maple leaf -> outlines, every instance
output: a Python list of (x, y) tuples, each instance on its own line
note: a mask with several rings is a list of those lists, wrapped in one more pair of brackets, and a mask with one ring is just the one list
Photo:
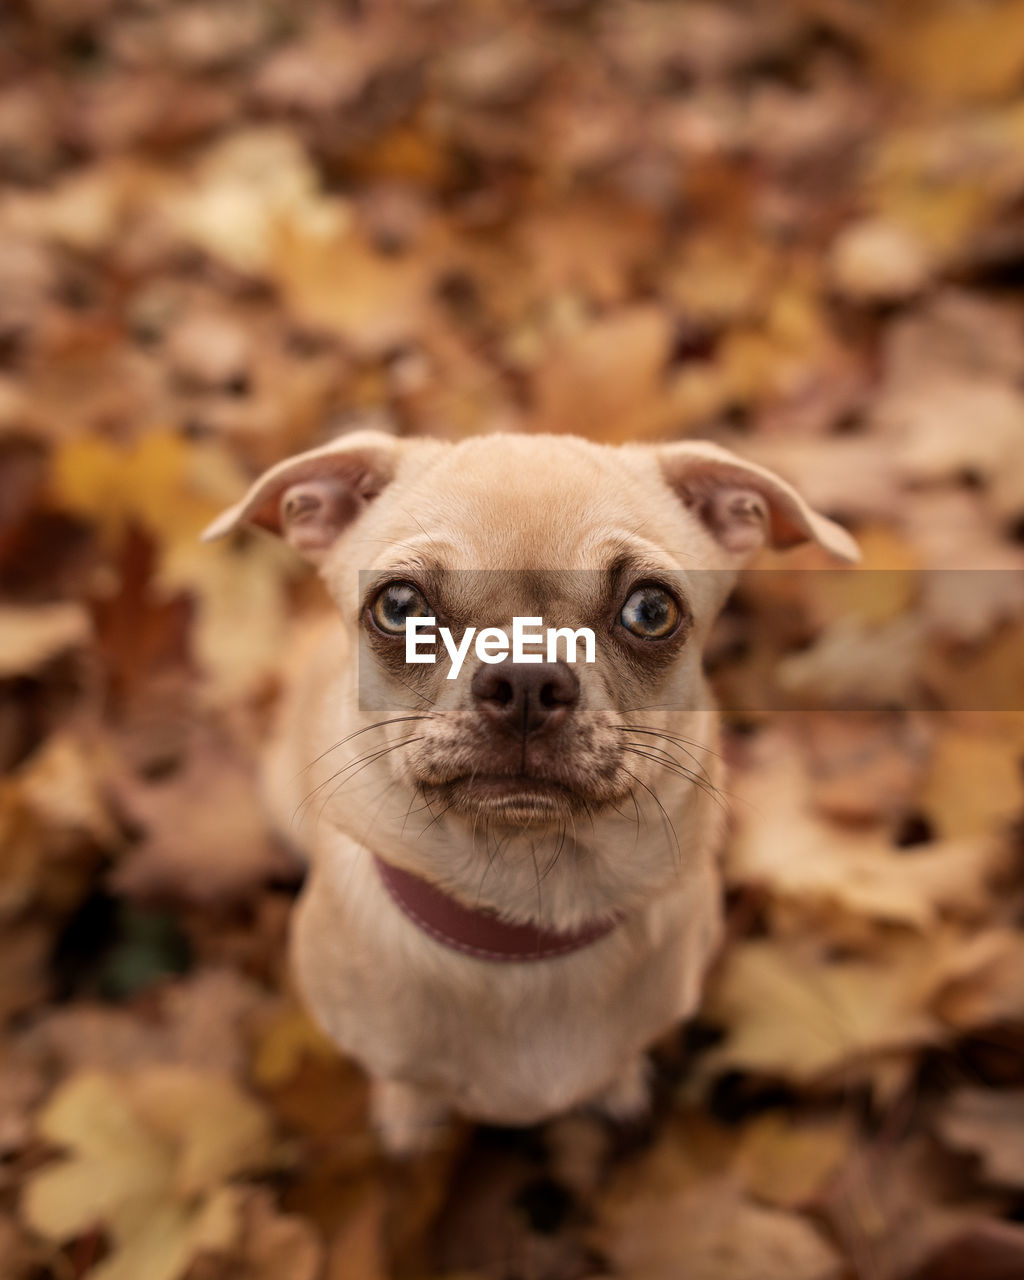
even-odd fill
[[(848, 911), (925, 930), (947, 915), (983, 915), (988, 904), (989, 886), (1011, 860), (1007, 843), (989, 835), (924, 845), (911, 856), (894, 847), (885, 829), (827, 821), (810, 808), (811, 786), (789, 735), (776, 732), (763, 735), (755, 750), (754, 767), (744, 771), (733, 786), (739, 805), (736, 835), (727, 850), (727, 872), (733, 881), (767, 886), (776, 895), (816, 905), (837, 904)], [(885, 785), (885, 778), (875, 778), (875, 785)]]
[(225, 1077), (171, 1067), (160, 1067), (124, 1077), (87, 1072), (71, 1077), (58, 1090), (37, 1119), (39, 1136), (70, 1151), (68, 1157), (35, 1173), (27, 1183), (20, 1210), (27, 1224), (46, 1238), (62, 1243), (99, 1224), (111, 1237), (111, 1252), (90, 1274), (92, 1280), (177, 1280), (203, 1250), (231, 1248), (241, 1228), (239, 1191), (229, 1180), (264, 1166), (272, 1156), (270, 1125), (264, 1111)]

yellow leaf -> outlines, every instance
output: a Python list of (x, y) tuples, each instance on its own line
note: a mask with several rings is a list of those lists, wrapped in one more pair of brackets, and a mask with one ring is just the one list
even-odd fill
[(892, 944), (885, 955), (872, 960), (826, 961), (779, 944), (758, 940), (735, 946), (712, 982), (705, 1006), (707, 1017), (729, 1029), (727, 1041), (707, 1054), (705, 1068), (712, 1072), (735, 1067), (807, 1082), (819, 1079), (862, 1055), (878, 1054), (935, 1042), (941, 1034), (940, 1024), (926, 1007), (941, 983), (939, 943), (930, 939), (904, 939)]
[(43, 1236), (60, 1241), (72, 1238), (100, 1220), (116, 1225), (140, 1198), (144, 1203), (161, 1192), (166, 1181), (169, 1152), (158, 1136), (141, 1127), (126, 1097), (111, 1076), (83, 1072), (64, 1085), (38, 1118), (39, 1135), (74, 1152), (73, 1159), (44, 1169), (29, 1181), (21, 1209), (28, 1223)]
[(22, 1204), (22, 1215), (32, 1228), (48, 1239), (63, 1242), (98, 1224), (108, 1233), (113, 1247), (108, 1257), (90, 1274), (92, 1280), (178, 1280), (201, 1250), (231, 1248), (240, 1228), (240, 1202), (235, 1189), (225, 1184), (233, 1175), (265, 1165), (270, 1153), (270, 1129), (264, 1112), (226, 1077), (174, 1067), (157, 1067), (126, 1076), (84, 1071), (64, 1084), (38, 1118), (39, 1135), (69, 1150), (66, 1158), (29, 1178)]
[(780, 1113), (769, 1113), (754, 1120), (745, 1130), (737, 1158), (737, 1167), (750, 1193), (759, 1199), (783, 1208), (797, 1208), (811, 1200), (847, 1155), (853, 1141), (853, 1127), (847, 1116), (839, 1115), (803, 1123), (795, 1123)]
[(909, 18), (905, 9), (886, 24), (880, 50), (883, 69), (919, 93), (941, 100), (968, 101), (997, 98), (1016, 90), (1024, 67), (1024, 5), (1018, 0), (1005, 0), (1001, 3), (922, 6)]
[(997, 733), (977, 732), (967, 727), (945, 732), (937, 743), (929, 776), (921, 798), (922, 807), (933, 819), (942, 835), (952, 838), (978, 835), (1007, 822), (1020, 810), (1022, 783), (1019, 762), (1020, 738), (1009, 732), (1005, 737)]
[[(810, 784), (792, 742), (779, 732), (766, 734), (758, 747), (756, 765), (736, 780), (733, 793), (742, 801), (738, 830), (727, 853), (727, 871), (731, 881), (766, 886), (777, 896), (802, 901), (811, 907), (838, 905), (850, 912), (922, 929), (935, 925), (943, 915), (969, 916), (983, 913), (988, 904), (988, 883), (1010, 859), (1004, 843), (982, 831), (975, 838), (929, 844), (910, 857), (893, 847), (885, 829), (828, 822), (810, 808)], [(909, 761), (908, 782), (913, 782), (916, 772)]]
[(119, 447), (101, 438), (79, 437), (69, 441), (57, 453), (54, 461), (53, 488), (57, 503), (95, 522), (109, 539), (119, 536), (127, 521), (134, 521), (153, 533), (162, 542), (196, 538), (218, 509), (217, 503), (201, 493), (193, 473), (194, 459), (190, 445), (177, 434), (153, 431), (129, 447)]
[(227, 1077), (198, 1073), (183, 1067), (162, 1067), (140, 1074), (132, 1084), (131, 1095), (139, 1117), (159, 1134), (174, 1142), (177, 1148), (175, 1188), (180, 1195), (188, 1197), (212, 1188), (241, 1171), (265, 1165), (270, 1155), (270, 1135), (266, 1115), (257, 1103), (239, 1091)]
[(259, 1085), (272, 1088), (285, 1082), (293, 1076), (306, 1055), (330, 1059), (336, 1056), (336, 1049), (302, 1008), (288, 1007), (279, 1013), (267, 1028), (259, 1043), (252, 1068), (253, 1079)]

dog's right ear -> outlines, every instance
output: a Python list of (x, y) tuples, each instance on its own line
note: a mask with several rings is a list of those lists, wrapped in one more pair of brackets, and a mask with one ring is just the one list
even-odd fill
[(346, 435), (324, 446), (282, 461), (259, 478), (241, 501), (218, 516), (201, 535), (204, 541), (216, 539), (245, 524), (260, 526), (282, 536), (305, 557), (318, 564), (341, 532), (393, 479), (402, 445), (399, 440), (380, 431), (366, 430)]

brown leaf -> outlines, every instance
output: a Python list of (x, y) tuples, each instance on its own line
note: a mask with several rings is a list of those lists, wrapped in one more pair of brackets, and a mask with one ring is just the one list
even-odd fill
[(1024, 1186), (1024, 1091), (1016, 1090), (997, 1091), (978, 1089), (961, 1089), (952, 1096), (938, 1119), (938, 1132), (954, 1148), (979, 1154), (986, 1178), (993, 1182), (1017, 1187)]
[(665, 430), (667, 405), (660, 393), (660, 382), (668, 354), (670, 337), (664, 313), (652, 307), (636, 307), (593, 322), (582, 321), (561, 340), (556, 339), (536, 372), (537, 411), (531, 427), (539, 431), (571, 432), (608, 442), (650, 437)]
[(908, 1276), (906, 1280), (958, 1280), (969, 1275), (972, 1280), (1016, 1280), (1024, 1267), (1024, 1229), (1012, 1224), (995, 1221), (978, 1220), (960, 1232), (929, 1256), (925, 1262)]
[(118, 790), (130, 813), (146, 828), (143, 842), (124, 857), (113, 872), (113, 883), (121, 893), (140, 896), (172, 895), (203, 903), (240, 895), (277, 873), (286, 875), (294, 868), (290, 859), (272, 842), (258, 804), (255, 779), (228, 744), (212, 733), (195, 736), (182, 769), (169, 778), (149, 781), (125, 777)]
[(65, 1073), (87, 1068), (102, 1071), (122, 1071), (167, 1063), (239, 1077), (247, 1061), (242, 1035), (243, 1023), (260, 1008), (263, 998), (259, 989), (233, 970), (210, 967), (161, 991), (158, 1016), (81, 1002), (46, 1014), (22, 1040), (28, 1049), (56, 1059)]
[(323, 1248), (313, 1228), (301, 1217), (281, 1213), (267, 1190), (256, 1189), (246, 1193), (241, 1206), (242, 1224), (237, 1248), (228, 1253), (209, 1253), (193, 1264), (188, 1273), (188, 1280), (318, 1280), (322, 1274)]
[(761, 1207), (743, 1198), (732, 1179), (725, 1177), (707, 1181), (689, 1189), (659, 1196), (646, 1189), (640, 1194), (612, 1190), (605, 1200), (596, 1238), (622, 1273), (641, 1280), (675, 1280), (684, 1273), (688, 1280), (828, 1280), (841, 1274), (842, 1264), (833, 1249), (806, 1219), (780, 1210)]

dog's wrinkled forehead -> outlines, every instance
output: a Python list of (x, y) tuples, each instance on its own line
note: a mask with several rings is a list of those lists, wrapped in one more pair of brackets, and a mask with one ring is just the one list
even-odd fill
[[(578, 440), (548, 441), (543, 450), (527, 437), (473, 440), (441, 456), (425, 474), (384, 494), (375, 515), (366, 522), (399, 530), (390, 548), (378, 545), (374, 563), (415, 554), (434, 567), (463, 571), (483, 568), (508, 573), (502, 587), (523, 599), (558, 590), (558, 582), (549, 574), (529, 576), (529, 570), (606, 570), (632, 546), (639, 553), (667, 522), (678, 523), (679, 511), (666, 495), (664, 512), (651, 511), (651, 484), (641, 485), (624, 458), (582, 446)], [(482, 576), (476, 586), (486, 594), (498, 581)]]

